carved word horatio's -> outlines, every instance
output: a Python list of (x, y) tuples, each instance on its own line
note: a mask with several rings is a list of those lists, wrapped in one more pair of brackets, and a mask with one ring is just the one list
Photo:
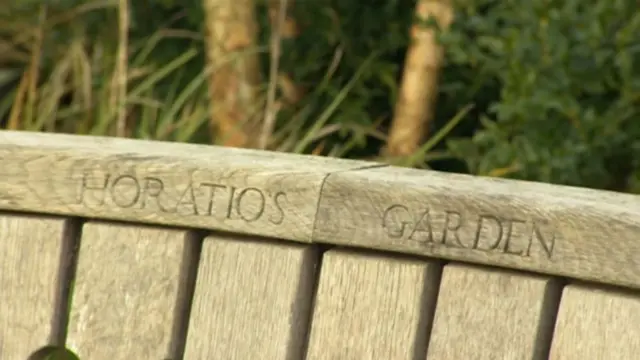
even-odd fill
[(79, 185), (77, 203), (89, 206), (111, 206), (123, 209), (139, 209), (191, 216), (212, 216), (223, 219), (237, 219), (250, 223), (263, 219), (277, 226), (283, 222), (285, 215), (283, 206), (287, 199), (287, 195), (283, 191), (272, 193), (253, 187), (238, 187), (222, 184), (206, 182), (187, 182), (179, 189), (167, 188), (161, 178), (148, 176), (138, 177), (128, 174), (109, 174), (96, 176), (85, 173), (79, 181)]
[(492, 252), (498, 252), (515, 256), (528, 257), (534, 252), (539, 253), (550, 259), (553, 253), (556, 238), (554, 229), (544, 220), (526, 220), (514, 218), (501, 217), (489, 214), (465, 215), (456, 211), (435, 211), (431, 209), (421, 209), (416, 211), (398, 203), (386, 208), (383, 214), (382, 225), (390, 238), (401, 239), (415, 242), (427, 246), (443, 246), (451, 248), (461, 248), (479, 251)]

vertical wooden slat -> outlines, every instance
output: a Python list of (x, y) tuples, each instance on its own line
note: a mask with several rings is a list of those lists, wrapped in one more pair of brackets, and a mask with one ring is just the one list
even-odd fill
[(547, 358), (560, 291), (558, 284), (548, 278), (489, 269), (481, 269), (471, 266), (448, 264), (444, 269), (427, 359), (431, 360), (450, 359), (541, 359)]
[(309, 344), (308, 360), (326, 359), (381, 360), (379, 359), (410, 360), (424, 358), (440, 274), (440, 267), (434, 263), (422, 261), (353, 253), (346, 251), (329, 251), (323, 258), (320, 280), (318, 287)]
[(640, 355), (640, 295), (637, 291), (633, 293), (625, 293), (594, 288), (589, 288), (577, 285), (569, 285), (564, 289), (557, 320), (551, 352), (550, 359), (556, 360), (609, 359), (637, 359)]
[(26, 359), (40, 348), (47, 345), (58, 345), (55, 333), (59, 331), (56, 327), (61, 326), (55, 318), (61, 314), (55, 314), (63, 284), (60, 278), (61, 268), (64, 264), (62, 251), (64, 247), (63, 235), (65, 224), (64, 220), (45, 217), (36, 217), (1, 215), (0, 220), (0, 359)]
[(184, 359), (194, 360), (217, 359), (244, 359), (295, 360), (302, 359), (314, 282), (313, 277), (317, 259), (314, 246), (275, 244), (262, 241), (236, 240), (211, 236), (204, 240), (199, 267)]
[(67, 346), (82, 359), (101, 360), (162, 359), (174, 357), (172, 335), (176, 320), (176, 306), (182, 293), (183, 263), (187, 232), (178, 230), (99, 223), (89, 223), (84, 226), (81, 242), (73, 297)]

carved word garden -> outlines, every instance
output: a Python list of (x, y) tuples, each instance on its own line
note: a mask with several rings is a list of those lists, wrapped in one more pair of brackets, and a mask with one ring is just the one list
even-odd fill
[(415, 242), (427, 246), (437, 245), (453, 248), (461, 248), (478, 251), (495, 252), (524, 257), (530, 257), (534, 251), (549, 259), (552, 257), (556, 239), (555, 231), (547, 222), (540, 220), (510, 218), (493, 214), (472, 214), (440, 209), (412, 209), (400, 204), (395, 204), (386, 208), (383, 215), (381, 224), (389, 238)]

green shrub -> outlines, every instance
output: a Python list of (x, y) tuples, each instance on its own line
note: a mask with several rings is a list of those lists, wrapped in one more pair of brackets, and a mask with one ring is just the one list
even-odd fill
[(458, 2), (458, 15), (451, 31), (441, 36), (448, 52), (449, 72), (464, 69), (464, 73), (472, 73), (472, 79), (449, 74), (444, 86), (449, 89), (451, 97), (474, 98), (483, 92), (497, 95), (489, 103), (486, 111), (477, 117), (482, 126), (472, 137), (448, 141), (450, 150), (465, 162), (470, 172), (478, 174), (504, 174), (511, 177), (540, 181), (619, 190), (639, 190), (636, 179), (640, 173), (640, 30), (640, 13), (635, 2), (627, 0), (597, 1), (593, 0), (563, 1), (534, 0), (529, 2), (478, 0)]

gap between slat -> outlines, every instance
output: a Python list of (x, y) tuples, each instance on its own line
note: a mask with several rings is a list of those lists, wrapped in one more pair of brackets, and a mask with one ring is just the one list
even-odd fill
[(183, 254), (180, 273), (180, 287), (178, 290), (178, 299), (175, 305), (175, 319), (170, 342), (170, 358), (166, 360), (181, 360), (183, 359), (188, 333), (188, 329), (193, 299), (200, 260), (203, 241), (206, 233), (202, 232), (191, 231), (185, 237), (186, 244)]
[[(298, 351), (294, 351), (290, 348), (289, 354), (287, 354), (287, 360), (293, 360), (306, 359), (309, 345), (311, 329), (313, 322), (313, 317), (322, 267), (323, 263), (324, 254), (335, 247), (332, 245), (316, 244), (317, 251), (313, 253), (313, 258), (306, 261), (313, 261), (316, 265), (312, 267), (308, 267), (307, 271), (312, 273), (311, 275), (307, 274), (301, 274), (301, 278), (299, 282), (301, 289), (299, 289), (298, 296), (296, 303), (297, 304), (305, 303), (304, 299), (305, 299), (304, 289), (305, 277), (312, 278), (312, 292), (306, 311), (306, 317), (301, 324), (307, 324), (304, 328), (305, 332), (302, 339), (301, 349)], [(290, 338), (294, 338), (294, 333), (297, 329), (296, 325), (290, 328), (291, 334)], [(297, 357), (300, 353), (301, 357)]]
[(68, 329), (72, 298), (79, 250), (82, 232), (83, 221), (78, 218), (70, 218), (65, 220), (63, 230), (59, 266), (57, 279), (58, 279), (56, 300), (55, 307), (55, 316), (53, 317), (52, 332), (50, 339), (51, 343), (61, 347), (65, 346)]

